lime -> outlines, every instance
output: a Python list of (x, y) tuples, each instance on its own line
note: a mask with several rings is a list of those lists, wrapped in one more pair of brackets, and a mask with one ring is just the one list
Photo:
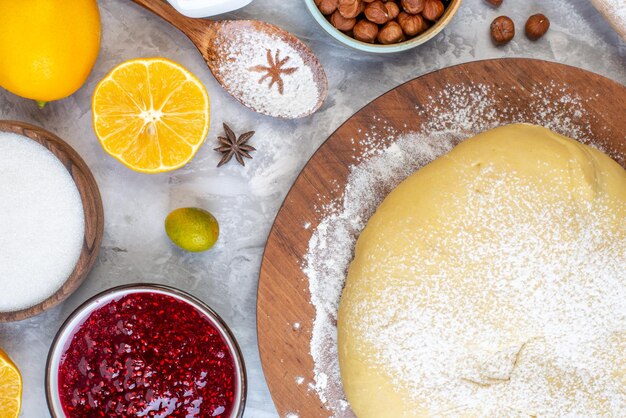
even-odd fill
[(168, 236), (174, 244), (187, 251), (194, 252), (200, 252), (208, 250), (214, 245), (218, 238), (219, 234), (219, 228), (217, 220), (212, 214), (205, 210), (198, 208), (180, 208), (171, 212), (167, 217), (165, 221), (165, 229)]

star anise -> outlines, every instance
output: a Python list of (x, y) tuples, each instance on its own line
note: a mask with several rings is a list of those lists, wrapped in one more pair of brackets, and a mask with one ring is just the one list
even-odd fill
[(246, 132), (237, 138), (232, 129), (225, 123), (223, 124), (226, 137), (219, 136), (218, 138), (220, 146), (214, 149), (214, 150), (224, 154), (217, 167), (220, 167), (228, 162), (232, 159), (233, 155), (242, 166), (246, 166), (243, 157), (253, 159), (249, 152), (257, 150), (253, 147), (245, 143), (256, 133), (254, 131)]
[(279, 48), (273, 57), (271, 50), (267, 49), (267, 56), (268, 66), (258, 65), (250, 68), (251, 71), (265, 73), (259, 80), (259, 84), (262, 84), (265, 79), (269, 77), (270, 81), (268, 88), (271, 89), (274, 84), (277, 84), (279, 93), (282, 95), (284, 91), (284, 82), (281, 74), (291, 74), (299, 69), (296, 67), (290, 67), (284, 68), (284, 66), (290, 59), (289, 55), (282, 59), (279, 56), (280, 52)]

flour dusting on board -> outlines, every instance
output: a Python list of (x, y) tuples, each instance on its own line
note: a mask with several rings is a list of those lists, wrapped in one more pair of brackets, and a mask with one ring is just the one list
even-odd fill
[[(552, 83), (530, 86), (532, 103), (521, 103), (512, 90), (510, 104), (496, 108), (490, 87), (479, 84), (446, 86), (438, 95), (429, 98), (429, 102), (416, 107), (416, 113), (428, 117), (419, 132), (399, 132), (388, 127), (384, 121), (376, 120), (371, 129), (353, 140), (365, 146), (365, 151), (356, 157), (342, 197), (328, 205), (319, 208), (320, 220), (316, 227), (313, 221), (313, 232), (302, 269), (308, 279), (311, 301), (317, 313), (313, 325), (310, 353), (314, 361), (314, 380), (310, 385), (327, 409), (336, 417), (354, 417), (344, 397), (339, 372), (336, 336), (337, 310), (348, 267), (353, 257), (353, 249), (359, 234), (386, 195), (413, 172), (452, 149), (458, 143), (481, 132), (504, 124), (524, 122), (538, 124), (585, 143), (594, 140), (599, 149), (606, 132), (595, 132), (583, 119), (589, 120), (591, 116), (585, 111), (585, 103), (596, 99), (581, 99), (566, 86)], [(546, 97), (561, 97), (557, 102), (549, 102)], [(618, 161), (623, 162), (624, 155), (613, 155)], [(531, 112), (524, 113), (521, 109), (530, 107)]]

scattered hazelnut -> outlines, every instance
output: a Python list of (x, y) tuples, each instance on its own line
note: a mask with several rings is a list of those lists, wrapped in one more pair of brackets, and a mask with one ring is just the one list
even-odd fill
[(444, 12), (445, 8), (443, 4), (440, 0), (426, 0), (424, 8), (422, 12), (422, 16), (426, 19), (431, 21), (435, 21), (439, 19)]
[(330, 15), (336, 11), (339, 3), (339, 0), (315, 0), (316, 4), (323, 15)]
[(400, 12), (400, 9), (397, 3), (393, 1), (386, 1), (388, 2), (384, 3), (390, 18), (392, 20), (396, 18)]
[(545, 15), (541, 14), (536, 14), (529, 17), (526, 23), (525, 27), (525, 31), (528, 38), (532, 40), (537, 40), (543, 36), (548, 30), (550, 26), (550, 21)]
[(499, 16), (492, 22), (490, 27), (491, 31), (491, 35), (494, 42), (498, 45), (503, 45), (507, 43), (512, 40), (515, 35), (515, 28), (514, 23), (509, 17), (505, 16)]
[(378, 25), (366, 19), (363, 19), (357, 22), (353, 29), (353, 34), (356, 39), (363, 42), (374, 43), (376, 40), (379, 30)]
[(366, 18), (370, 21), (377, 24), (383, 24), (387, 23), (390, 19), (387, 9), (384, 3), (380, 0), (376, 0), (365, 7), (364, 12)]
[(425, 6), (425, 0), (401, 0), (401, 4), (405, 12), (406, 12), (410, 14), (418, 14), (422, 12)]
[(426, 23), (421, 15), (411, 15), (405, 12), (400, 12), (397, 19), (405, 35), (410, 37), (415, 36), (423, 32), (426, 28)]
[(346, 32), (352, 30), (356, 22), (356, 18), (346, 18), (342, 16), (339, 10), (337, 10), (331, 15), (330, 20), (331, 24), (336, 28), (341, 31)]
[(503, 0), (484, 0), (488, 3), (495, 7), (500, 7), (503, 2)]
[(404, 34), (402, 29), (400, 25), (395, 21), (391, 21), (386, 24), (379, 32), (377, 37), (378, 41), (382, 44), (390, 44), (399, 42), (404, 39)]
[(361, 0), (339, 0), (338, 10), (342, 17), (348, 19), (355, 18), (363, 11), (364, 5)]

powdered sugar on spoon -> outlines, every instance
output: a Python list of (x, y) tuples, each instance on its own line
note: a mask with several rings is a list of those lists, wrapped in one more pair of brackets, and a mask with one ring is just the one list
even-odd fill
[(297, 38), (284, 30), (268, 23), (251, 20), (237, 20), (213, 21), (205, 19), (192, 19), (179, 14), (175, 9), (162, 1), (140, 0), (132, 0), (161, 17), (182, 31), (196, 46), (202, 54), (209, 68), (219, 83), (234, 97), (245, 106), (255, 111), (266, 115), (288, 119), (302, 118), (310, 115), (319, 109), (325, 100), (328, 89), (328, 82), (324, 71), (318, 60), (309, 48)]

